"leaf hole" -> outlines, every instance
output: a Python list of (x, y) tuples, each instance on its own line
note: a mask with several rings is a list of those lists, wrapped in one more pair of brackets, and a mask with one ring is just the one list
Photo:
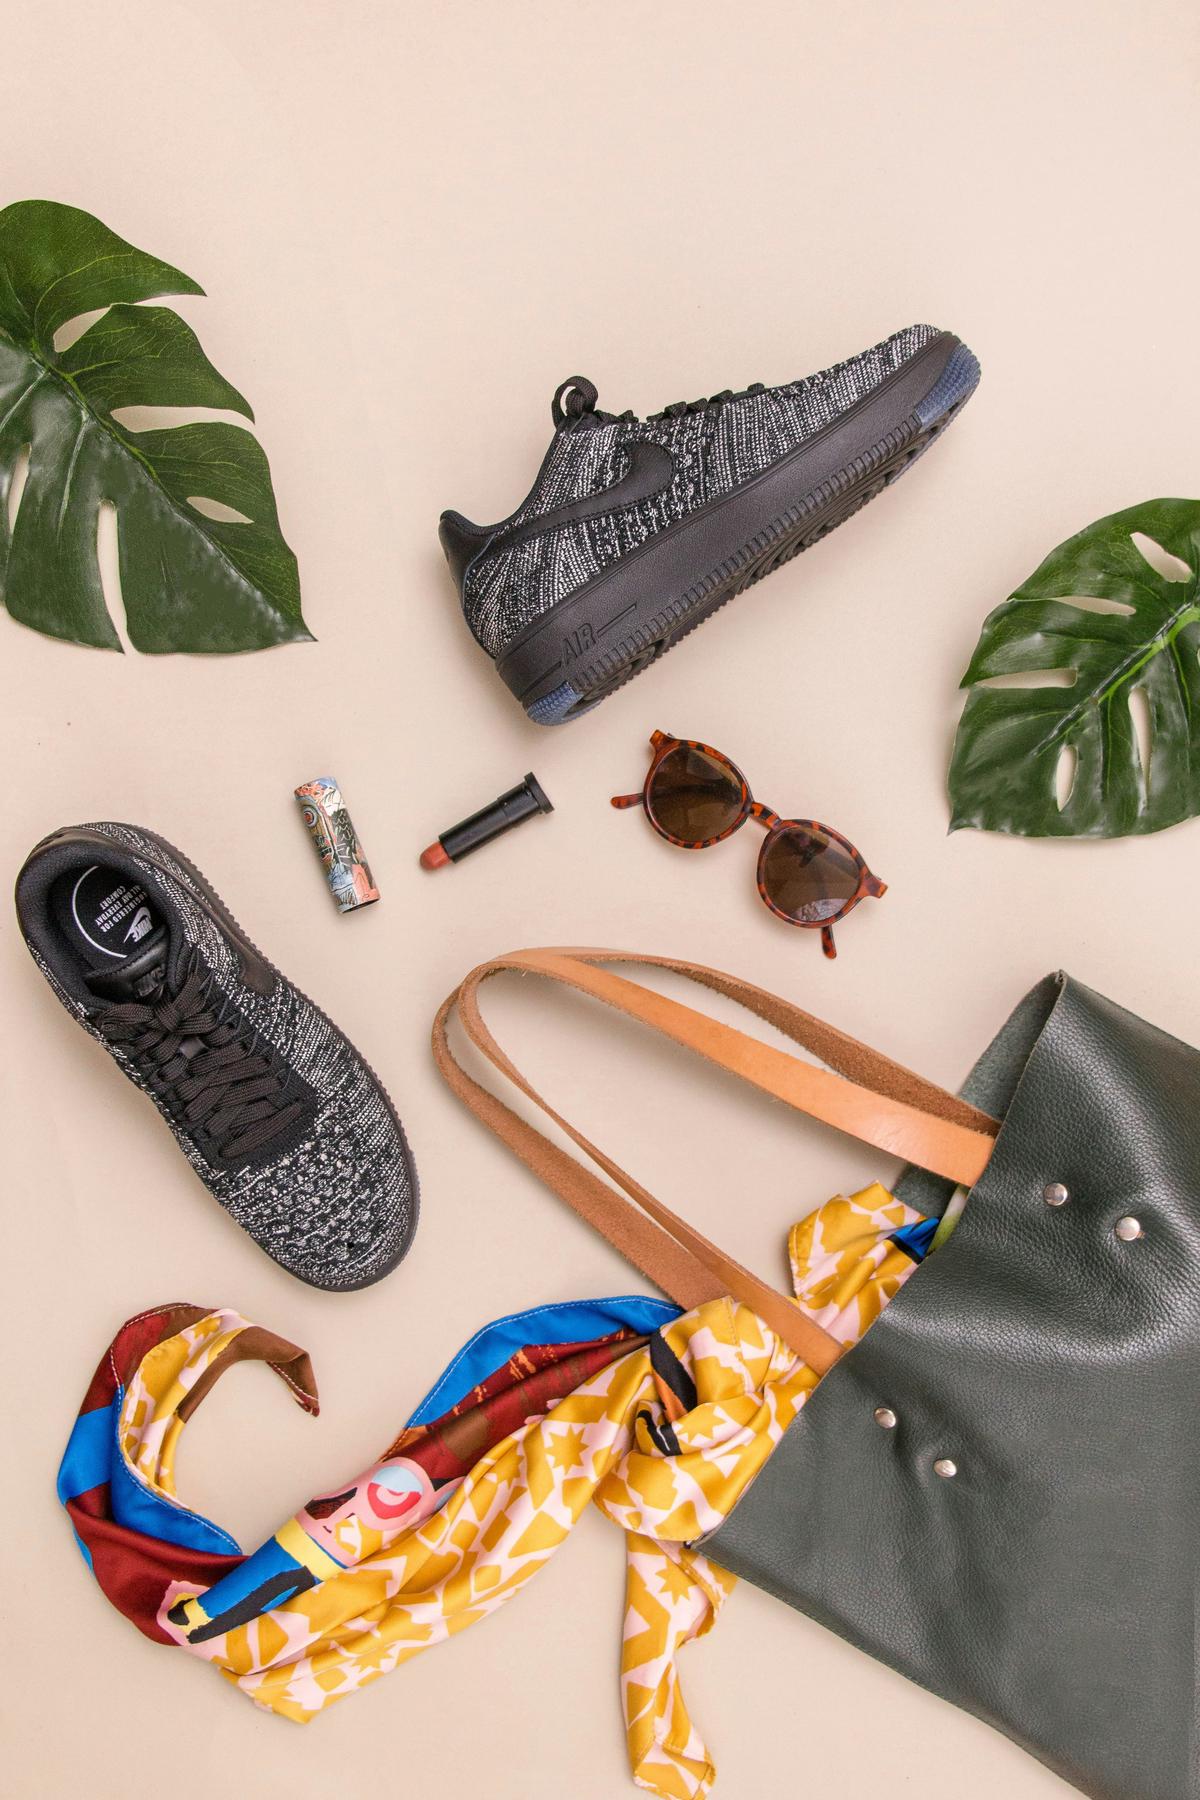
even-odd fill
[(129, 649), (128, 628), (120, 577), (118, 520), (116, 506), (113, 502), (105, 501), (98, 507), (96, 541), (97, 558), (102, 591), (107, 609), (124, 647)]
[(1078, 767), (1078, 753), (1074, 745), (1065, 745), (1061, 750), (1055, 767), (1055, 784), (1057, 805), (1060, 812), (1067, 806), (1074, 788)]
[(187, 503), (198, 513), (217, 522), (247, 525), (254, 523), (251, 519), (235, 509), (205, 496), (187, 496)]
[(29, 470), (31, 451), (31, 445), (25, 445), (18, 451), (14, 464), (7, 500), (7, 516), (8, 532), (11, 537), (16, 521)]
[(244, 429), (247, 421), (235, 411), (210, 407), (131, 404), (112, 408), (111, 418), (124, 431), (135, 434), (147, 431), (169, 429), (182, 425), (220, 421), (234, 423)]
[(1016, 671), (982, 679), (977, 684), (980, 688), (1005, 689), (1071, 688), (1077, 680), (1077, 671), (1070, 669), (1048, 669), (1029, 671)]
[(106, 306), (79, 314), (62, 324), (55, 332), (52, 340), (55, 351), (61, 354), (71, 347), (97, 319), (101, 318), (109, 308)]
[(1098, 614), (1112, 614), (1132, 616), (1137, 609), (1131, 604), (1106, 597), (1092, 596), (1065, 596), (1065, 602), (1080, 611)]
[(1152, 717), (1149, 697), (1145, 686), (1136, 686), (1129, 693), (1128, 702), (1137, 748), (1144, 794), (1148, 792), (1152, 751)]
[(1190, 580), (1194, 574), (1185, 561), (1166, 550), (1154, 540), (1142, 532), (1133, 532), (1131, 540), (1147, 564), (1164, 579), (1171, 582), (1180, 582)]

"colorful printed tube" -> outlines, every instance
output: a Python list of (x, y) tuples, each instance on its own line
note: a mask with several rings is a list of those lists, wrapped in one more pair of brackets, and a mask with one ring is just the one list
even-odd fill
[(318, 777), (294, 789), (305, 824), (319, 854), (329, 887), (339, 911), (346, 914), (377, 901), (380, 897), (337, 781), (331, 777)]

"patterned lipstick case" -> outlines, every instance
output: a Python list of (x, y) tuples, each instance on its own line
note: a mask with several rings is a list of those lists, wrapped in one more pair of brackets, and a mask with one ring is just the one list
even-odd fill
[(295, 795), (300, 805), (305, 824), (319, 854), (329, 887), (339, 911), (345, 913), (370, 905), (380, 897), (337, 781), (330, 777), (319, 777), (296, 788)]

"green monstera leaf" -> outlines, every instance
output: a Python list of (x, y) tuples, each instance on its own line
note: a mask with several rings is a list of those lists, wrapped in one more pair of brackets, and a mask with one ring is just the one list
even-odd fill
[[(99, 509), (110, 502), (116, 511), (121, 589), (130, 641), (142, 651), (233, 652), (310, 638), (301, 613), (297, 564), (281, 533), (266, 455), (250, 431), (217, 420), (139, 431), (118, 420), (119, 410), (135, 406), (213, 408), (254, 416), (246, 399), (210, 364), (192, 330), (170, 309), (136, 304), (164, 294), (199, 294), (204, 290), (180, 271), (127, 243), (85, 211), (46, 201), (26, 201), (0, 211), (0, 596), (12, 617), (44, 633), (103, 648), (122, 648), (104, 601), (97, 548)], [(99, 308), (107, 308), (66, 350), (55, 350), (55, 336), (65, 324)], [(23, 466), (27, 476), (11, 523), (14, 479)]]
[[(1011, 598), (989, 615), (962, 685), (971, 689), (957, 732), (950, 772), (952, 830), (966, 826), (1029, 836), (1117, 836), (1155, 832), (1200, 813), (1200, 500), (1159, 499), (1101, 519), (1056, 548)], [(1069, 673), (1069, 685), (988, 688), (976, 685), (993, 677), (1051, 672)], [(1137, 705), (1148, 722), (1148, 755), (1143, 756), (1133, 712)], [(1134, 535), (1151, 540), (1144, 555)], [(1066, 778), (1070, 791), (1059, 805)]]

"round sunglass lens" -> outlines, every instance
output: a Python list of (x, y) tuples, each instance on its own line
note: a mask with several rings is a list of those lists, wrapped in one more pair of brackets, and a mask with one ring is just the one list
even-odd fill
[(649, 791), (649, 809), (653, 822), (669, 836), (689, 845), (698, 845), (721, 835), (737, 822), (743, 811), (744, 796), (741, 784), (729, 766), (704, 751), (680, 745), (667, 753), (656, 767)]
[(761, 868), (762, 886), (773, 905), (788, 918), (804, 924), (823, 924), (835, 918), (859, 889), (861, 873), (859, 865), (847, 848), (818, 828), (788, 826), (771, 833), (764, 846)]

